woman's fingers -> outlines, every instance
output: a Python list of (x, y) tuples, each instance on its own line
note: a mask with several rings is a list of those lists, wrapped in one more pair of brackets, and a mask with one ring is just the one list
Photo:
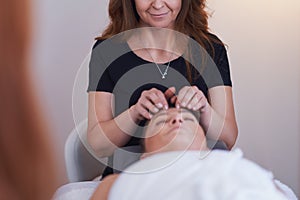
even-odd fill
[(186, 86), (184, 87), (180, 90), (177, 98), (176, 107), (181, 106), (179, 107), (184, 107), (188, 108), (187, 107), (192, 100), (198, 89), (199, 88), (194, 88), (197, 86)]
[(170, 102), (171, 104), (175, 104), (176, 100), (177, 100), (177, 96), (173, 95), (175, 96), (171, 97)]
[(154, 105), (158, 106), (157, 107), (157, 108), (162, 109), (168, 109), (168, 103), (166, 98), (164, 94), (164, 93), (159, 90), (155, 91), (155, 93), (157, 97), (155, 100), (154, 102), (153, 100)]
[(165, 94), (163, 93), (159, 90), (155, 88), (152, 88), (152, 89), (145, 91), (143, 91), (137, 103), (137, 110), (141, 117), (147, 119), (151, 119), (152, 115), (153, 114), (157, 113), (159, 110), (164, 108), (167, 109), (168, 107), (168, 103), (166, 99)]
[(195, 111), (201, 111), (202, 108), (206, 106), (206, 102), (207, 102), (205, 98), (200, 98), (202, 99), (198, 100), (198, 102), (193, 105), (191, 109)]
[(149, 101), (159, 109), (168, 109), (168, 103), (166, 98), (164, 94), (164, 93), (159, 90), (155, 88), (150, 89), (152, 90), (147, 91), (147, 97)]
[(156, 91), (151, 90), (153, 91), (148, 91), (146, 96), (145, 96), (149, 103), (149, 104), (145, 105), (149, 108), (150, 111), (152, 107), (153, 106), (148, 107), (148, 105), (150, 105), (150, 104), (156, 107), (159, 109), (163, 106), (163, 103), (161, 102), (161, 98), (157, 92), (156, 94)]
[(151, 119), (152, 117), (151, 113), (149, 113), (149, 111), (140, 104), (138, 102), (135, 106), (136, 112), (138, 112), (140, 117), (139, 120), (146, 119)]
[[(164, 93), (165, 99), (171, 103), (172, 104), (174, 104), (175, 103), (177, 98), (175, 94), (176, 92), (176, 91), (175, 87), (171, 87), (167, 89)], [(166, 110), (168, 107), (167, 105)]]
[(178, 109), (181, 105), (182, 106), (181, 104), (184, 97), (186, 93), (188, 88), (187, 87), (183, 87), (182, 90), (181, 88), (177, 96), (176, 104), (175, 104)]
[(200, 90), (195, 86), (187, 86), (183, 88), (182, 88), (179, 93), (176, 102), (176, 106), (177, 108), (182, 107), (186, 108), (190, 110), (198, 111), (203, 112), (206, 107), (208, 104), (208, 102), (205, 96), (201, 90)]
[(197, 88), (199, 87), (193, 86), (184, 86), (179, 92), (177, 96), (175, 94), (175, 87), (171, 87), (167, 89), (164, 93), (159, 90), (155, 88), (142, 92), (141, 96), (138, 101), (136, 108), (141, 118), (147, 119), (151, 119), (153, 114), (157, 113), (161, 109), (168, 109), (168, 101), (173, 104), (175, 103), (176, 107), (178, 108), (182, 107), (191, 110), (203, 112), (208, 104), (207, 100), (205, 96), (202, 91)]
[(198, 93), (196, 93), (191, 100), (187, 106), (188, 109), (197, 110), (197, 107), (200, 101), (201, 97)]
[(159, 110), (159, 108), (158, 108), (149, 101), (144, 101), (142, 104), (143, 107), (147, 110), (149, 111), (147, 112), (153, 113), (157, 113)]
[(164, 93), (165, 97), (167, 100), (173, 97), (174, 96), (175, 96), (176, 91), (175, 87), (171, 87), (167, 89)]

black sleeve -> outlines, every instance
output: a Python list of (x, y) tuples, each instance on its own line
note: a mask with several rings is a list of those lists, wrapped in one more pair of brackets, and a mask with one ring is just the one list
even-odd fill
[(207, 65), (204, 70), (203, 77), (207, 85), (208, 89), (217, 86), (222, 86), (220, 85), (228, 86), (232, 86), (229, 63), (226, 49), (219, 38), (217, 36), (213, 35), (212, 45), (214, 49), (214, 51), (212, 51), (208, 50), (208, 54), (212, 57), (208, 59)]
[(217, 44), (217, 46), (215, 49), (215, 56), (214, 61), (219, 71), (223, 81), (223, 85), (228, 86), (232, 86), (231, 78), (230, 74), (230, 70), (228, 58), (227, 52), (225, 46), (220, 44)]
[(106, 64), (101, 56), (102, 52), (101, 52), (103, 48), (99, 48), (102, 41), (97, 41), (93, 47), (91, 55), (91, 57), (89, 65), (89, 83), (87, 91), (99, 91), (112, 92), (113, 90), (114, 85), (108, 70), (107, 64)]

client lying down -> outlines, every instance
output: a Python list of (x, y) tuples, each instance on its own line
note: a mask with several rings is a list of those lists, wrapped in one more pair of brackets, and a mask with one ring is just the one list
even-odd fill
[(188, 200), (199, 199), (219, 200), (222, 199), (238, 200), (251, 199), (261, 200), (270, 199), (274, 200), (289, 199), (286, 195), (274, 180), (272, 174), (254, 163), (243, 158), (240, 150), (228, 151), (216, 150), (210, 151), (207, 147), (204, 132), (193, 113), (184, 109), (172, 108), (168, 110), (163, 110), (158, 113), (151, 119), (145, 132), (144, 146), (146, 154), (143, 155), (141, 160), (132, 165), (122, 173), (118, 175), (112, 175), (105, 178), (93, 195), (92, 199), (101, 199), (122, 200), (120, 199), (141, 200), (169, 199), (171, 200), (184, 199)]

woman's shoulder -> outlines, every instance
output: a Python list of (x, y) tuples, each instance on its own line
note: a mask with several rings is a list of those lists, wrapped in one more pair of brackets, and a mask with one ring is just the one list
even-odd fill
[(219, 41), (217, 42), (222, 42), (220, 38), (215, 34), (211, 32), (208, 32), (208, 38), (212, 40)]
[(118, 49), (123, 49), (127, 50), (127, 46), (128, 48), (126, 41), (122, 40), (122, 38), (118, 37), (111, 37), (113, 38), (101, 39), (96, 39), (95, 43), (93, 45), (92, 50), (98, 49), (102, 49), (103, 51), (107, 51), (108, 49), (118, 51)]
[(205, 44), (206, 51), (210, 54), (211, 57), (215, 59), (215, 58), (219, 58), (221, 56), (226, 54), (226, 52), (227, 52), (225, 43), (215, 34), (211, 33), (208, 33), (208, 36), (209, 42)]
[(96, 40), (92, 48), (93, 49), (94, 49), (104, 41), (106, 40), (104, 39), (96, 39)]
[(208, 38), (216, 51), (216, 49), (221, 49), (225, 48), (225, 46), (223, 42), (216, 34), (209, 32), (208, 34)]

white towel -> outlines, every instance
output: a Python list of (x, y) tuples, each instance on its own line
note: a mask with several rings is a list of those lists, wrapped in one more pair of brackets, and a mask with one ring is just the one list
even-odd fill
[(110, 192), (109, 200), (120, 200), (124, 199), (129, 200), (154, 200), (158, 199), (171, 200), (196, 200), (200, 199), (207, 200), (218, 200), (222, 199), (227, 200), (264, 200), (268, 199), (277, 200), (289, 199), (275, 187), (273, 174), (254, 163), (244, 158), (241, 151), (238, 149), (230, 152), (228, 151), (215, 150), (211, 152), (204, 152), (200, 153), (195, 151), (181, 152), (170, 152), (155, 155), (135, 163), (122, 173), (113, 186)]
[(86, 181), (84, 182), (79, 182), (71, 183), (61, 186), (55, 193), (52, 199), (53, 200), (86, 200), (90, 199), (90, 198), (99, 184), (101, 182), (97, 181)]

